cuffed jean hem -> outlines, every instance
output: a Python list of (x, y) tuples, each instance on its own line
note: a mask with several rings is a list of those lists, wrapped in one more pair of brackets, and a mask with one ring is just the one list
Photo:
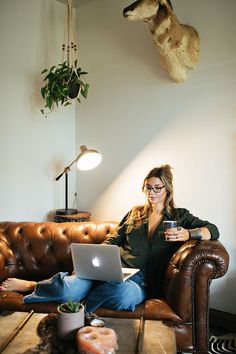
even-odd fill
[(38, 282), (35, 288), (34, 292), (28, 295), (24, 296), (23, 301), (25, 303), (42, 302), (53, 301), (60, 302), (64, 302), (70, 300), (75, 301), (75, 300), (79, 301), (86, 297), (93, 283), (91, 280), (79, 279), (74, 275), (69, 276), (67, 272), (59, 272), (49, 279), (42, 281)]

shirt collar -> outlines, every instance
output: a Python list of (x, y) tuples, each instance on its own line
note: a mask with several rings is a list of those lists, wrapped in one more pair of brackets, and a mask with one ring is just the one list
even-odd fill
[(169, 219), (171, 220), (173, 217), (167, 210), (165, 207), (163, 214), (165, 216)]

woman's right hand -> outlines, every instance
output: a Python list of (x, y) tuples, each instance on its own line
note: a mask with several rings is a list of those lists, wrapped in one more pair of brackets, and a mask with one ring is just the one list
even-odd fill
[(189, 231), (186, 229), (182, 227), (179, 226), (175, 228), (170, 228), (166, 230), (165, 231), (164, 233), (166, 241), (174, 242), (179, 241), (183, 242), (189, 240)]

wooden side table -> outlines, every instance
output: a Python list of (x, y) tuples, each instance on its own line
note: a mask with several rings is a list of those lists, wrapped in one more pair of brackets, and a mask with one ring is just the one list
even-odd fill
[(59, 215), (55, 214), (54, 219), (55, 222), (77, 222), (90, 221), (91, 214), (90, 212), (80, 211), (76, 214), (66, 215)]

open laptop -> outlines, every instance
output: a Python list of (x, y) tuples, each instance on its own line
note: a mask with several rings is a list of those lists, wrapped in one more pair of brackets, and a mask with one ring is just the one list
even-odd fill
[(75, 274), (79, 278), (95, 280), (106, 281), (122, 282), (126, 280), (140, 270), (136, 268), (122, 268), (119, 247), (115, 245), (93, 244), (71, 243), (71, 250), (72, 258)]

